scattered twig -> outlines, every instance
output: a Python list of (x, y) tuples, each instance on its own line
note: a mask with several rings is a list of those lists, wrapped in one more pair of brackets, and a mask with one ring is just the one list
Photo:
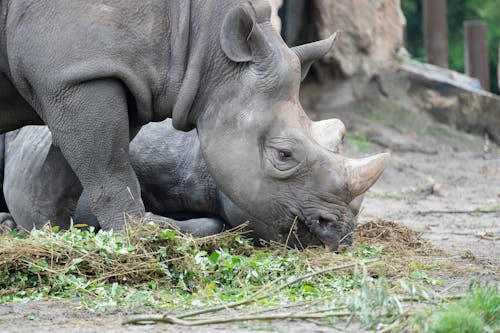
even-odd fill
[[(272, 289), (278, 282), (283, 280), (283, 278), (275, 280), (252, 295), (240, 301), (234, 302), (224, 305), (216, 306), (204, 309), (192, 311), (182, 315), (176, 316), (179, 318), (186, 318), (195, 316), (206, 313), (212, 313), (231, 308), (233, 308), (255, 302), (262, 299), (269, 297), (268, 292), (273, 291), (275, 293), (284, 289), (289, 286), (312, 277), (326, 273), (340, 270), (357, 266), (359, 263), (352, 263), (343, 265), (327, 268), (298, 277), (280, 285), (276, 289)], [(369, 265), (379, 261), (374, 259), (363, 262), (362, 265)]]
[[(282, 281), (283, 278), (274, 281), (269, 284), (252, 295), (240, 301), (229, 303), (230, 304), (216, 306), (204, 309), (197, 310), (176, 316), (161, 315), (145, 316), (127, 320), (122, 324), (141, 324), (147, 322), (163, 322), (182, 325), (191, 326), (218, 323), (222, 323), (238, 321), (253, 320), (291, 319), (313, 319), (324, 318), (335, 315), (312, 313), (299, 315), (293, 313), (272, 315), (254, 316), (250, 316), (244, 317), (240, 316), (232, 318), (231, 317), (219, 319), (207, 320), (185, 320), (183, 319), (197, 316), (201, 314), (210, 313), (215, 313), (226, 309), (233, 308), (255, 302), (262, 299), (269, 297), (268, 292), (278, 292), (289, 286), (312, 277), (323, 274), (357, 266), (358, 265), (370, 265), (379, 261), (375, 259), (359, 263), (353, 263), (327, 268), (307, 274), (303, 275), (281, 284), (276, 287), (277, 282)], [(344, 316), (346, 312), (340, 312)]]
[[(387, 326), (381, 330), (378, 330), (377, 333), (396, 332), (400, 331), (404, 328), (408, 326), (408, 320), (406, 319), (402, 320), (402, 321), (398, 319), (391, 324)], [(408, 315), (402, 315), (402, 317), (408, 317)]]
[(455, 295), (444, 296), (445, 292), (446, 293), (453, 288), (458, 286), (460, 285), (464, 286), (465, 285), (469, 285), (470, 283), (474, 278), (470, 278), (466, 280), (468, 281), (457, 281), (453, 283), (452, 283), (443, 289), (439, 292), (439, 295), (444, 298), (452, 297)]
[(298, 302), (290, 304), (281, 305), (273, 307), (267, 307), (263, 309), (258, 309), (260, 310), (250, 312), (251, 315), (255, 315), (265, 313), (286, 309), (291, 309), (299, 307), (311, 307), (311, 306), (319, 303), (326, 300), (325, 298), (318, 298), (320, 299), (316, 299), (313, 301), (307, 301)]
[(317, 313), (304, 314), (290, 313), (273, 314), (249, 316), (229, 316), (222, 318), (216, 318), (204, 320), (188, 320), (180, 319), (175, 316), (163, 316), (153, 317), (149, 316), (136, 318), (125, 321), (124, 324), (146, 324), (160, 322), (185, 326), (195, 326), (226, 323), (246, 321), (253, 321), (276, 320), (284, 319), (291, 320), (318, 319), (325, 319), (329, 317), (344, 317), (352, 314), (348, 310), (343, 312)]
[(337, 306), (339, 307), (334, 307), (322, 309), (315, 310), (313, 311), (308, 311), (302, 313), (306, 314), (321, 313), (322, 313), (338, 311), (347, 309), (349, 307), (347, 306)]
[(295, 229), (297, 225), (298, 219), (298, 217), (296, 216), (289, 230), (289, 232), (287, 236), (286, 240), (284, 244), (284, 248), (285, 250), (287, 249), (289, 240), (292, 233)]

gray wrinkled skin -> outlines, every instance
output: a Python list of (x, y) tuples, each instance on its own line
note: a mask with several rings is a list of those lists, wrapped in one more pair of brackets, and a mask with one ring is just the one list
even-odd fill
[[(170, 119), (159, 123), (148, 124), (139, 132), (130, 145), (130, 160), (140, 182), (143, 200), (147, 210), (165, 216), (179, 220), (178, 225), (182, 231), (200, 236), (219, 232), (225, 227), (235, 227), (249, 220), (249, 228), (255, 238), (270, 241), (285, 242), (288, 237), (290, 225), (278, 225), (273, 220), (261, 221), (257, 220), (238, 207), (219, 190), (214, 180), (210, 177), (201, 153), (199, 141), (195, 131), (183, 132), (173, 129)], [(5, 168), (3, 188), (7, 205), (18, 227), (29, 230), (34, 227), (39, 228), (48, 221), (63, 228), (68, 228), (67, 219), (63, 218), (61, 212), (73, 216), (72, 208), (78, 198), (81, 187), (77, 178), (70, 173), (62, 174), (59, 166), (64, 165), (64, 161), (57, 160), (51, 150), (55, 149), (51, 144), (51, 135), (47, 127), (37, 126), (30, 126), (17, 131), (6, 134), (4, 150)], [(320, 245), (319, 240), (310, 233), (303, 223), (298, 223), (296, 233), (289, 238), (288, 244), (292, 246)], [(99, 225), (87, 206), (87, 201), (83, 197), (77, 210), (75, 224)], [(352, 243), (352, 231), (361, 202), (357, 201), (351, 204), (350, 211), (352, 217), (341, 232), (344, 244)], [(337, 151), (340, 138), (331, 141), (329, 149)], [(330, 133), (334, 138), (339, 135)]]
[[(140, 1), (108, 0), (105, 4), (100, 0), (75, 1), (61, 0), (0, 0), (0, 130), (5, 132), (29, 124), (47, 124), (52, 133), (54, 160), (65, 161), (57, 166), (62, 174), (71, 173), (80, 181), (92, 212), (104, 229), (122, 229), (127, 217), (141, 217), (145, 211), (140, 192), (139, 182), (129, 159), (128, 144), (140, 127), (150, 122), (171, 118), (175, 129), (186, 130), (196, 128), (208, 171), (222, 191), (237, 205), (259, 220), (275, 220), (277, 225), (288, 224), (296, 216), (331, 249), (338, 246), (341, 231), (349, 220), (349, 203), (372, 185), (383, 170), (388, 157), (379, 155), (359, 161), (346, 159), (323, 148), (313, 136), (312, 125), (298, 101), (300, 82), (312, 61), (325, 54), (324, 42), (294, 49), (289, 49), (270, 24), (270, 8), (266, 1), (194, 0), (148, 0)], [(59, 211), (61, 219), (67, 219), (68, 213)]]

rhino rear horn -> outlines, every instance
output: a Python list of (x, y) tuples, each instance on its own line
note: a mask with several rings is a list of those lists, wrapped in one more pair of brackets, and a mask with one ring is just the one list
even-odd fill
[(323, 147), (335, 153), (340, 153), (340, 145), (344, 137), (346, 130), (345, 126), (341, 120), (337, 119), (325, 119), (327, 120), (316, 121), (312, 123), (311, 130), (313, 138)]
[(327, 38), (322, 40), (298, 46), (292, 48), (292, 49), (298, 57), (300, 61), (301, 65), (301, 79), (304, 80), (313, 62), (323, 57), (332, 49), (337, 36), (337, 32), (336, 32)]
[(347, 172), (347, 177), (349, 185), (351, 197), (354, 198), (362, 194), (370, 188), (375, 183), (382, 173), (387, 165), (391, 154), (387, 152), (364, 158), (358, 159), (345, 159), (345, 165)]
[(265, 57), (271, 53), (267, 44), (264, 33), (257, 24), (270, 20), (271, 14), (271, 8), (268, 2), (264, 0), (251, 2), (245, 2), (229, 10), (223, 20), (220, 36), (220, 44), (223, 51), (230, 60), (237, 62), (245, 62), (254, 61), (256, 57)]

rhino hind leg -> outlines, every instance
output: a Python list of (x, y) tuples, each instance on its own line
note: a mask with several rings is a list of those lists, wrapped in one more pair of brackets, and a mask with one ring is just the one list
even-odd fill
[(68, 229), (70, 220), (81, 192), (81, 184), (59, 149), (51, 144), (51, 136), (47, 127), (27, 126), (15, 133), (6, 134), (4, 179), (3, 190), (9, 213), (13, 216), (18, 228), (28, 230), (41, 227), (50, 221), (51, 225)]

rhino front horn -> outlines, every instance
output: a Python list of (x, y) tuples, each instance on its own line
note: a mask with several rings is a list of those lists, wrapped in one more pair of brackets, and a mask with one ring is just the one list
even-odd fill
[(350, 187), (350, 190), (352, 198), (359, 196), (369, 189), (378, 179), (388, 163), (391, 154), (387, 152), (360, 159), (346, 159), (345, 164), (347, 172), (347, 176)]
[(321, 58), (327, 54), (332, 48), (336, 39), (337, 31), (328, 38), (314, 42), (290, 48), (295, 52), (295, 53), (299, 59), (301, 66), (301, 80), (304, 80), (313, 62)]

